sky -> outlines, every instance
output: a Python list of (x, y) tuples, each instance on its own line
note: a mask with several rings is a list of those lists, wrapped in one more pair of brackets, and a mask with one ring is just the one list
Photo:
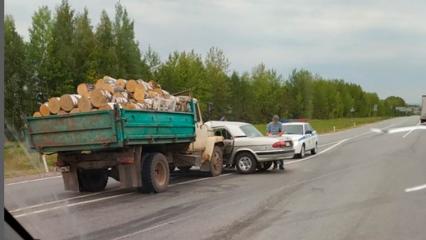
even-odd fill
[[(150, 45), (164, 61), (172, 51), (187, 51), (191, 50), (204, 55), (213, 46), (223, 50), (231, 63), (230, 69), (240, 72), (251, 71), (254, 66), (263, 63), (287, 78), (293, 69), (306, 69), (327, 78), (337, 78), (361, 85), (365, 91), (378, 93), (382, 99), (392, 95), (401, 96), (409, 103), (420, 104), (421, 94), (426, 94), (426, 1), (422, 0), (401, 1), (389, 0), (374, 1), (364, 0), (270, 0), (257, 1), (221, 0), (216, 1), (178, 0), (120, 0), (127, 9), (130, 17), (134, 19), (136, 37), (143, 52)], [(5, 0), (5, 13), (13, 16), (16, 23), (17, 31), (28, 40), (28, 29), (31, 24), (31, 17), (38, 7), (46, 5), (52, 10), (60, 4), (60, 0)], [(92, 20), (92, 25), (96, 26), (103, 8), (113, 17), (116, 1), (100, 0), (76, 0), (68, 2), (79, 13), (86, 7)]]

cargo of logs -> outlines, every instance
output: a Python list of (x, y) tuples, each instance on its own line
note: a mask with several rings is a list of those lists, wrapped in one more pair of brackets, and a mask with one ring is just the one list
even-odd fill
[(188, 111), (188, 102), (191, 98), (187, 96), (174, 96), (162, 89), (160, 85), (153, 81), (146, 82), (142, 80), (135, 80), (115, 79), (105, 75), (102, 79), (97, 80), (95, 84), (85, 83), (78, 84), (76, 94), (65, 94), (60, 97), (52, 97), (46, 102), (40, 105), (39, 111), (33, 114), (34, 117), (69, 114), (70, 113), (87, 112), (99, 110), (113, 110), (115, 105), (123, 109), (142, 110), (171, 111), (176, 111), (183, 112)]

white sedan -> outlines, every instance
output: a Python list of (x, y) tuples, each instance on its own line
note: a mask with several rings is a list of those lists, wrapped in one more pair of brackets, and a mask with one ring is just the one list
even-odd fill
[(284, 136), (289, 137), (293, 141), (295, 154), (294, 157), (297, 158), (303, 158), (308, 150), (312, 154), (316, 154), (318, 149), (318, 136), (314, 130), (309, 123), (303, 122), (291, 122), (287, 123), (282, 123), (283, 128)]

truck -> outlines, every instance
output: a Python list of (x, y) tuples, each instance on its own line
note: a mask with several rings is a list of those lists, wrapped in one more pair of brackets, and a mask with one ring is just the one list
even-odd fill
[(422, 107), (421, 111), (420, 120), (421, 124), (425, 124), (426, 122), (426, 95), (423, 95), (422, 98)]
[(223, 137), (213, 135), (203, 121), (201, 112), (197, 99), (189, 97), (187, 112), (175, 112), (144, 110), (127, 110), (115, 105), (113, 110), (100, 110), (96, 111), (39, 117), (26, 117), (26, 137), (30, 147), (42, 154), (57, 154), (56, 166), (62, 175), (65, 190), (85, 192), (95, 192), (105, 190), (109, 176), (116, 179), (122, 188), (134, 188), (144, 192), (150, 192), (159, 193), (167, 190), (170, 178), (170, 173), (174, 168), (187, 169), (197, 165), (202, 172), (209, 172), (211, 176), (217, 176), (222, 173), (223, 165)]

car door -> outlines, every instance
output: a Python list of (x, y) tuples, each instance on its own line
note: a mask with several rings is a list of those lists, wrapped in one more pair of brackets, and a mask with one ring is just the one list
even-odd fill
[(225, 139), (223, 140), (224, 146), (223, 157), (225, 161), (229, 161), (229, 159), (232, 154), (234, 143), (233, 137), (232, 136), (226, 128), (216, 128), (215, 131), (215, 135), (217, 136), (221, 136)]
[(313, 143), (312, 130), (308, 124), (304, 124), (304, 130), (306, 142), (306, 150), (312, 149), (313, 147)]

